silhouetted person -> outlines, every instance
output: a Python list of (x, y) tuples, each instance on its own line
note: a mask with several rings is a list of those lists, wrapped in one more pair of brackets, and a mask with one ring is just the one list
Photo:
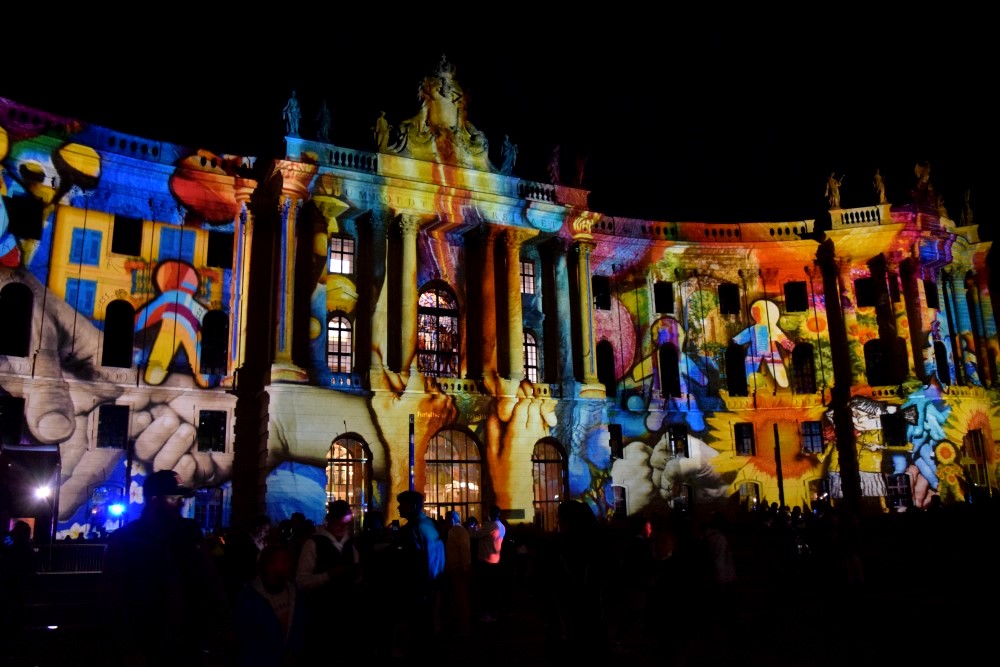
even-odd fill
[(111, 657), (108, 664), (158, 666), (199, 665), (206, 653), (220, 651), (231, 638), (231, 606), (227, 600), (221, 578), (203, 544), (200, 528), (196, 522), (181, 515), (184, 499), (193, 496), (193, 490), (180, 485), (178, 475), (169, 469), (148, 474), (143, 485), (144, 509), (139, 519), (115, 531), (110, 538), (105, 558), (102, 583), (102, 598), (105, 620), (114, 639), (105, 646)]
[(302, 599), (292, 577), (293, 565), (291, 545), (280, 543), (264, 545), (256, 564), (258, 574), (244, 585), (238, 594), (235, 607), (236, 667), (288, 667), (302, 663), (304, 656), (306, 614)]
[(478, 550), (474, 574), (477, 588), (479, 592), (480, 622), (494, 622), (498, 620), (501, 591), (503, 584), (503, 572), (501, 568), (502, 551), (506, 528), (500, 519), (501, 508), (494, 504), (488, 510), (486, 522), (473, 534), (478, 541), (477, 546)]
[(26, 521), (17, 521), (12, 528), (6, 542), (0, 548), (0, 639), (0, 655), (11, 653), (17, 654), (21, 652), (26, 606), (36, 578), (36, 557), (31, 541), (31, 527)]
[(423, 495), (416, 491), (408, 490), (397, 495), (399, 514), (406, 522), (398, 532), (396, 550), (399, 595), (395, 611), (403, 633), (402, 640), (397, 647), (408, 657), (428, 657), (434, 644), (434, 636), (437, 625), (435, 614), (441, 576), (444, 570), (445, 560), (444, 546), (434, 522), (425, 513), (423, 507)]

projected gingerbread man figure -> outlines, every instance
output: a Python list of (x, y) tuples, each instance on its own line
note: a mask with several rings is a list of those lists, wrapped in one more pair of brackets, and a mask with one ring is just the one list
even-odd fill
[(198, 274), (191, 266), (172, 260), (161, 263), (156, 269), (155, 282), (162, 294), (147, 304), (136, 316), (135, 330), (137, 334), (157, 324), (161, 324), (148, 357), (145, 379), (148, 384), (159, 385), (166, 378), (170, 364), (179, 349), (183, 347), (189, 361), (195, 381), (202, 387), (208, 387), (208, 377), (199, 373), (201, 348), (199, 338), (201, 322), (208, 309), (195, 299), (199, 282)]
[(757, 300), (751, 306), (750, 310), (752, 319), (755, 323), (734, 336), (732, 340), (738, 344), (749, 344), (745, 359), (746, 372), (748, 378), (764, 366), (769, 370), (778, 387), (787, 388), (789, 384), (785, 367), (780, 352), (780, 347), (790, 352), (794, 346), (792, 341), (776, 326), (781, 312), (775, 303), (765, 300)]

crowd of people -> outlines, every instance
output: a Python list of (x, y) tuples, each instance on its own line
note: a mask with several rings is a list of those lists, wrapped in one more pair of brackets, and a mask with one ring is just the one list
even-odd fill
[[(514, 590), (526, 595), (538, 615), (549, 662), (625, 660), (630, 647), (644, 645), (668, 665), (735, 655), (739, 632), (716, 632), (703, 620), (722, 609), (738, 609), (747, 602), (740, 584), (747, 577), (767, 583), (767, 597), (755, 601), (762, 615), (775, 613), (801, 590), (831, 583), (841, 593), (866, 582), (862, 527), (851, 514), (819, 503), (809, 510), (761, 503), (755, 510), (697, 517), (686, 512), (662, 511), (600, 520), (587, 504), (572, 499), (559, 504), (557, 529), (543, 534), (528, 524), (507, 524), (498, 505), (488, 507), (482, 523), (451, 510), (434, 519), (426, 514), (421, 493), (406, 490), (397, 496), (399, 520), (387, 523), (380, 512), (368, 511), (361, 522), (346, 500), (330, 502), (323, 522), (315, 526), (300, 513), (276, 521), (264, 515), (243, 529), (205, 536), (194, 520), (181, 517), (182, 502), (192, 494), (172, 471), (160, 471), (145, 479), (143, 516), (111, 534), (102, 575), (102, 614), (116, 636), (108, 664), (137, 665), (292, 666), (324, 653), (348, 660), (408, 661), (469, 655), (477, 641), (496, 635), (511, 610)], [(9, 601), (17, 600), (32, 566), (30, 541), (16, 525), (3, 556), (4, 590)], [(954, 542), (967, 525), (959, 507), (946, 518), (937, 507), (905, 518), (915, 536), (934, 529)], [(890, 517), (900, 532), (890, 542), (901, 540), (900, 514)]]

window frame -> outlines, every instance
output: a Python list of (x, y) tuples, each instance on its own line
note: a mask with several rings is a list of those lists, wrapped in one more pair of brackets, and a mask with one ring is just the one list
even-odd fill
[(733, 424), (734, 450), (737, 456), (756, 456), (755, 428), (753, 422), (737, 422)]
[[(198, 415), (197, 438), (197, 452), (207, 452), (224, 453), (228, 451), (229, 412), (226, 410), (200, 409)], [(221, 424), (217, 421), (221, 415)], [(217, 432), (211, 433), (209, 428)], [(221, 448), (217, 445), (221, 440)]]
[(524, 377), (534, 384), (538, 382), (539, 374), (539, 350), (537, 340), (533, 332), (524, 329), (523, 334), (523, 355)]
[(520, 294), (536, 294), (536, 286), (535, 263), (529, 260), (520, 260)]
[[(418, 371), (426, 376), (441, 377), (456, 377), (460, 371), (459, 357), (460, 343), (460, 313), (457, 299), (451, 289), (442, 285), (431, 285), (420, 291), (417, 301), (417, 345), (416, 350)], [(433, 299), (434, 305), (421, 304), (427, 295), (434, 295)], [(447, 334), (447, 338), (443, 337), (442, 333)], [(442, 321), (446, 325), (442, 329)]]
[(801, 451), (808, 454), (821, 454), (824, 450), (822, 421), (815, 421), (808, 420), (800, 422), (799, 430)]
[(130, 409), (129, 405), (108, 403), (98, 406), (95, 448), (127, 450), (130, 430)]
[[(353, 323), (344, 313), (336, 312), (328, 318), (326, 330), (326, 355), (327, 367), (332, 374), (353, 373), (353, 350), (354, 340)], [(337, 350), (333, 349), (335, 343), (333, 334), (334, 330), (338, 333), (336, 344)], [(339, 328), (334, 329), (334, 323), (343, 323)], [(345, 351), (344, 335), (348, 338)], [(340, 361), (336, 364), (332, 363), (334, 358)], [(346, 369), (344, 368), (346, 359)]]
[[(329, 235), (328, 242), (327, 273), (334, 275), (340, 275), (353, 276), (355, 272), (357, 244), (354, 238), (348, 235)], [(335, 256), (339, 257), (335, 269), (334, 260)]]
[(559, 445), (551, 440), (544, 438), (535, 443), (531, 457), (532, 469), (534, 525), (544, 533), (554, 532), (558, 527), (558, 506), (566, 498), (567, 474), (564, 453)]

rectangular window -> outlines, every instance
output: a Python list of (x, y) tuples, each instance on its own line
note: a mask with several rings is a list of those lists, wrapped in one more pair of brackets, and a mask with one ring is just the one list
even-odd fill
[(674, 314), (674, 291), (672, 282), (662, 281), (657, 281), (654, 285), (654, 307), (657, 314)]
[(609, 277), (596, 275), (592, 277), (592, 285), (594, 305), (595, 310), (611, 310), (611, 286)]
[(99, 265), (103, 234), (99, 230), (76, 228), (72, 230), (69, 260), (72, 263), (93, 266)]
[(160, 231), (160, 240), (157, 261), (172, 260), (182, 260), (194, 266), (194, 253), (196, 234), (194, 230), (187, 230), (176, 227), (163, 226)]
[(73, 307), (76, 311), (89, 317), (93, 314), (97, 285), (96, 281), (67, 278), (65, 297), (68, 304)]
[(535, 294), (535, 267), (533, 262), (527, 261), (520, 261), (520, 268), (521, 293), (526, 294)]
[(887, 503), (890, 508), (897, 511), (902, 511), (912, 507), (912, 494), (909, 474), (904, 473), (889, 475), (886, 480), (887, 492)]
[(129, 432), (129, 406), (123, 405), (104, 404), (99, 406), (97, 432), (97, 448), (109, 448), (125, 450), (128, 442)]
[(199, 415), (199, 420), (197, 433), (198, 443), (198, 451), (205, 452), (226, 452), (226, 444), (227, 412), (216, 410), (200, 410)]
[(989, 486), (986, 457), (982, 429), (974, 429), (967, 432), (963, 438), (963, 446), (965, 455), (964, 459), (967, 464), (965, 468), (968, 480), (973, 486), (985, 488)]
[(671, 454), (675, 457), (687, 457), (688, 453), (687, 428), (685, 424), (672, 424), (668, 426), (667, 433)]
[(355, 248), (355, 242), (353, 238), (337, 236), (332, 236), (329, 240), (329, 267), (328, 272), (332, 274), (353, 275), (354, 268)]
[(856, 304), (857, 307), (873, 307), (877, 305), (878, 296), (875, 281), (869, 277), (867, 278), (860, 278), (854, 281)]
[(804, 453), (821, 454), (823, 450), (823, 444), (821, 422), (817, 421), (805, 421), (801, 423), (801, 438), (802, 450)]
[(735, 423), (734, 428), (735, 446), (737, 455), (744, 456), (755, 456), (755, 450), (754, 428), (752, 423)]
[(736, 284), (728, 283), (721, 283), (718, 288), (719, 308), (721, 314), (740, 314), (740, 297), (739, 288)]
[(31, 196), (23, 195), (24, 196), (11, 197), (3, 196), (3, 204), (7, 212), (8, 220), (8, 231), (12, 236), (24, 239), (41, 239), (42, 225), (43, 205), (41, 201)]
[(940, 309), (940, 305), (938, 288), (936, 282), (929, 280), (923, 280), (926, 307), (932, 309)]
[(208, 231), (208, 239), (206, 261), (206, 266), (227, 269), (232, 269), (233, 238), (233, 234), (229, 232)]
[(15, 445), (20, 444), (23, 421), (24, 407), (24, 398), (10, 396), (0, 396), (0, 444), (7, 445)]
[(808, 310), (808, 293), (805, 281), (793, 281), (784, 284), (785, 308), (786, 312), (803, 312)]
[(906, 443), (906, 424), (901, 412), (897, 411), (892, 413), (888, 413), (880, 415), (883, 445), (888, 446), (904, 446)]
[(141, 249), (143, 225), (141, 219), (120, 215), (116, 215), (113, 222), (111, 249), (112, 253), (137, 257), (141, 256)]

